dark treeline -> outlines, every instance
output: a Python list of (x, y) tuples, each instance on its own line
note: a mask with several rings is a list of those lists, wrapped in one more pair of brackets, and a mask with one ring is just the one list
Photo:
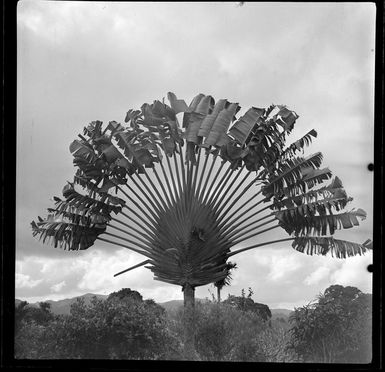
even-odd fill
[[(267, 305), (257, 303), (252, 300), (252, 289), (247, 296), (243, 290), (240, 296), (230, 296), (224, 301), (219, 303), (214, 300), (197, 303), (195, 307), (195, 346), (200, 360), (209, 361), (299, 362), (354, 363), (368, 363), (371, 359), (371, 295), (362, 293), (358, 288), (335, 285), (328, 288), (311, 304), (295, 309), (291, 316), (274, 318)], [(15, 307), (15, 358), (20, 359), (125, 359), (179, 360), (183, 358), (183, 308), (167, 311), (152, 300), (144, 300), (138, 292), (126, 288), (112, 294), (105, 300), (93, 298), (88, 305), (81, 297), (73, 304), (69, 315), (56, 315), (51, 312), (49, 303), (41, 302), (38, 308), (30, 306), (25, 300)]]

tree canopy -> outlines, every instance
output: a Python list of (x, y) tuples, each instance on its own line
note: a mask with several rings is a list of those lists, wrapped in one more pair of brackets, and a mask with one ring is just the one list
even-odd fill
[(361, 292), (358, 288), (348, 286), (332, 285), (319, 295), (316, 302), (296, 309), (290, 320), (292, 324), (292, 347), (304, 361), (336, 363), (367, 363), (371, 362), (372, 328), (372, 296)]

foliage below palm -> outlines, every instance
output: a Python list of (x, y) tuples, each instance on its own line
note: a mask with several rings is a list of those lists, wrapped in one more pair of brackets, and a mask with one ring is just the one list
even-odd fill
[(249, 287), (249, 293), (247, 297), (245, 295), (242, 289), (242, 295), (240, 296), (229, 295), (227, 299), (222, 302), (225, 304), (227, 304), (242, 311), (250, 311), (259, 315), (260, 318), (264, 321), (270, 321), (272, 317), (271, 311), (267, 304), (257, 303), (251, 298), (253, 293)]
[[(284, 319), (270, 319), (270, 310), (266, 305), (254, 303), (250, 297), (229, 296), (229, 300), (220, 303), (208, 301), (198, 302), (196, 308), (196, 333), (195, 346), (201, 360), (214, 361), (316, 362), (367, 363), (371, 356), (371, 295), (362, 293), (358, 288), (335, 285), (328, 288), (315, 304), (296, 309), (291, 320), (293, 324), (292, 330), (287, 330), (289, 326)], [(174, 360), (184, 359), (183, 344), (183, 309), (167, 311), (151, 300), (144, 300), (139, 292), (125, 288), (111, 294), (104, 301), (95, 297), (89, 302), (82, 297), (72, 304), (70, 314), (54, 315), (50, 310), (49, 304), (43, 302), (38, 308), (23, 302), (15, 306), (15, 359), (153, 359)]]
[(28, 311), (17, 325), (15, 339), (15, 357), (19, 359), (149, 359), (163, 359), (172, 358), (179, 349), (178, 342), (172, 336), (168, 328), (164, 309), (150, 300), (143, 301), (141, 295), (137, 292), (126, 289), (112, 293), (105, 301), (93, 297), (88, 305), (83, 298), (78, 298), (76, 302), (72, 304), (69, 315), (52, 315), (44, 324), (40, 320), (45, 311), (28, 307)]

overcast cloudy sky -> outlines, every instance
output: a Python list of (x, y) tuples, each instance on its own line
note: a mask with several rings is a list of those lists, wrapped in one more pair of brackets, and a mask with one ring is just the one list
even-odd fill
[[(315, 127), (319, 134), (310, 152), (323, 151), (325, 165), (341, 178), (349, 195), (355, 198), (350, 207), (360, 207), (367, 211), (368, 217), (359, 228), (342, 232), (336, 236), (361, 243), (372, 236), (372, 176), (366, 167), (373, 161), (375, 6), (369, 3), (246, 3), (242, 6), (232, 3), (151, 3), (55, 2), (30, 0), (18, 2), (18, 69), (16, 297), (30, 301), (67, 298), (89, 292), (104, 294), (127, 287), (137, 290), (145, 297), (161, 302), (182, 298), (181, 288), (153, 280), (151, 272), (143, 267), (114, 279), (113, 275), (143, 258), (127, 250), (98, 243), (87, 251), (77, 252), (62, 251), (40, 243), (32, 237), (30, 223), (53, 205), (49, 198), (60, 195), (66, 180), (72, 180), (74, 171), (68, 146), (89, 122), (95, 120), (123, 122), (127, 110), (164, 97), (169, 90), (188, 102), (198, 93), (211, 94), (215, 99), (226, 98), (246, 108), (251, 106), (266, 107), (272, 103), (287, 105), (299, 114), (292, 141)], [(238, 269), (234, 272), (232, 286), (224, 290), (223, 298), (229, 293), (240, 295), (241, 289), (252, 287), (256, 301), (268, 304), (271, 308), (303, 306), (332, 284), (352, 285), (371, 293), (371, 275), (365, 269), (372, 260), (372, 254), (342, 260), (301, 254), (285, 244), (250, 251), (236, 257)], [(197, 297), (210, 296), (213, 286), (197, 288)]]

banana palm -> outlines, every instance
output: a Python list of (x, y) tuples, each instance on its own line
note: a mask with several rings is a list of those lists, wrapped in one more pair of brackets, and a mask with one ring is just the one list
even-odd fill
[[(314, 129), (288, 146), (286, 142), (299, 115), (284, 106), (272, 105), (266, 109), (251, 107), (239, 119), (235, 118), (241, 106), (224, 99), (215, 102), (212, 96), (199, 94), (188, 105), (172, 93), (168, 93), (169, 105), (159, 101), (143, 104), (140, 110), (128, 110), (124, 125), (111, 120), (105, 127), (100, 121), (91, 122), (69, 147), (77, 169), (72, 183), (68, 183), (63, 190), (63, 198), (54, 197), (54, 207), (48, 210), (48, 216), (32, 223), (33, 235), (58, 247), (70, 250), (82, 250), (90, 248), (96, 241), (121, 246), (145, 256), (144, 261), (115, 275), (144, 265), (154, 273), (154, 279), (181, 286), (184, 294), (186, 312), (190, 317), (186, 324), (191, 324), (195, 287), (225, 280), (228, 274), (228, 259), (242, 252), (262, 246), (290, 240), (294, 249), (309, 254), (331, 254), (341, 258), (364, 253), (372, 248), (370, 239), (362, 244), (334, 239), (335, 230), (356, 226), (366, 215), (362, 209), (343, 211), (352, 199), (348, 197), (340, 180), (327, 168), (321, 168), (322, 154), (318, 153), (305, 157), (302, 150), (318, 135)], [(267, 239), (273, 229), (284, 229), (288, 235), (279, 239)], [(186, 350), (193, 350), (192, 328), (186, 327)]]

